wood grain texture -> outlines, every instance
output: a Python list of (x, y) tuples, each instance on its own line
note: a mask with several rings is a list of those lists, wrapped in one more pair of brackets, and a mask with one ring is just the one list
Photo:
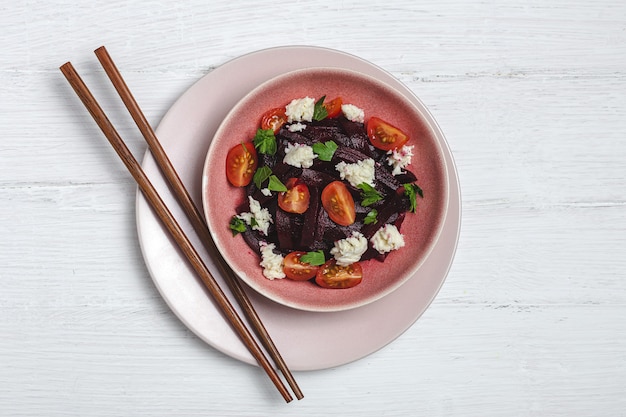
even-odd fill
[[(392, 0), (387, 2), (305, 1), (283, 3), (276, 14), (276, 2), (236, 0), (227, 2), (176, 1), (92, 2), (59, 0), (6, 3), (0, 14), (0, 258), (0, 416), (96, 416), (322, 416), (626, 416), (626, 170), (626, 3), (615, 1), (434, 1)], [(306, 399), (286, 406), (259, 369), (227, 357), (195, 337), (171, 312), (152, 283), (138, 245), (134, 213), (136, 187), (57, 69), (71, 59), (135, 153), (142, 154), (146, 147), (91, 52), (106, 44), (151, 123), (155, 126), (179, 95), (202, 76), (232, 58), (267, 47), (300, 44), (336, 48), (369, 60), (399, 78), (425, 102), (445, 132), (457, 163), (463, 198), (463, 222), (457, 256), (444, 287), (425, 315), (392, 344), (362, 360), (331, 370), (295, 373)]]

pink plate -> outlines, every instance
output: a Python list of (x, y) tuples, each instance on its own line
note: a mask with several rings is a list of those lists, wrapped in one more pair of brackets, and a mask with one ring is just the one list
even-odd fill
[[(329, 313), (320, 313), (293, 309), (271, 301), (245, 286), (246, 291), (286, 362), (292, 371), (310, 371), (337, 367), (360, 359), (379, 351), (405, 333), (430, 306), (451, 270), (460, 234), (462, 206), (460, 188), (453, 155), (443, 133), (430, 113), (424, 112), (425, 116), (443, 148), (448, 169), (449, 187), (449, 205), (441, 234), (429, 256), (415, 274), (400, 288), (377, 301), (355, 309)], [(263, 82), (288, 71), (316, 66), (330, 66), (353, 69), (377, 78), (394, 87), (420, 108), (426, 108), (413, 91), (389, 73), (368, 61), (341, 51), (311, 46), (286, 46), (256, 51), (233, 59), (206, 73), (178, 98), (159, 123), (156, 134), (197, 205), (201, 205), (201, 181), (204, 162), (211, 139), (229, 110), (251, 90)], [(257, 363), (225, 319), (216, 303), (210, 298), (201, 282), (171, 239), (142, 194), (138, 190), (136, 211), (138, 237), (149, 275), (163, 300), (183, 325), (211, 347), (234, 359), (249, 364)], [(190, 224), (184, 222), (184, 213), (175, 201), (151, 154), (148, 150), (142, 162), (143, 168), (197, 248), (202, 247)], [(213, 258), (203, 251), (203, 259), (222, 287), (227, 287)], [(377, 359), (385, 360), (383, 351)]]
[[(388, 85), (372, 77), (354, 71), (336, 68), (308, 68), (280, 75), (262, 84), (247, 95), (233, 108), (218, 129), (210, 145), (203, 171), (202, 199), (207, 220), (215, 243), (229, 265), (250, 287), (271, 300), (290, 307), (310, 311), (341, 311), (365, 305), (379, 299), (393, 291), (414, 275), (432, 250), (441, 231), (448, 205), (448, 172), (441, 144), (426, 117), (426, 111)], [(231, 218), (245, 199), (244, 189), (230, 186), (225, 176), (225, 161), (228, 150), (240, 143), (250, 141), (258, 128), (261, 115), (267, 110), (284, 106), (293, 99), (308, 96), (318, 98), (325, 95), (330, 99), (338, 96), (364, 110), (366, 122), (370, 116), (377, 116), (408, 133), (410, 138), (408, 144), (415, 146), (412, 164), (407, 168), (417, 175), (419, 185), (424, 191), (424, 199), (419, 199), (416, 213), (407, 215), (401, 229), (407, 246), (390, 254), (384, 263), (373, 260), (362, 262), (364, 278), (361, 284), (353, 288), (340, 290), (323, 289), (310, 281), (268, 280), (263, 276), (259, 258), (247, 245), (241, 236), (233, 237), (228, 225)]]

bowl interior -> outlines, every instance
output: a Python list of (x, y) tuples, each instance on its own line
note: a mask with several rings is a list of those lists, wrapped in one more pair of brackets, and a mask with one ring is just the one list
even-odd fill
[[(336, 68), (312, 68), (285, 73), (262, 84), (247, 95), (231, 110), (218, 129), (210, 145), (203, 170), (202, 197), (204, 211), (214, 242), (230, 267), (252, 288), (275, 302), (295, 308), (311, 311), (338, 311), (357, 307), (374, 301), (396, 289), (413, 275), (429, 254), (440, 233), (448, 203), (448, 179), (438, 131), (427, 123), (427, 108), (416, 106), (393, 88), (371, 77), (352, 71)], [(424, 199), (419, 199), (416, 213), (408, 213), (401, 228), (406, 243), (405, 247), (390, 253), (384, 263), (375, 260), (363, 261), (363, 279), (361, 284), (349, 289), (324, 289), (311, 282), (298, 282), (287, 279), (269, 280), (263, 276), (258, 255), (251, 250), (241, 236), (233, 236), (228, 226), (236, 208), (246, 200), (244, 189), (231, 186), (225, 176), (225, 161), (228, 150), (239, 143), (250, 141), (258, 128), (261, 115), (268, 109), (285, 106), (293, 99), (308, 96), (317, 99), (325, 94), (330, 99), (340, 95), (344, 102), (356, 105), (365, 111), (365, 120), (372, 116), (377, 116), (407, 132), (410, 138), (407, 145), (414, 145), (412, 163), (408, 167), (418, 178), (417, 184), (424, 190)]]

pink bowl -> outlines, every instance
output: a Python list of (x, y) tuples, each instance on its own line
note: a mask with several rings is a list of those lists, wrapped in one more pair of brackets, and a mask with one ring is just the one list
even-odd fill
[[(310, 68), (280, 75), (262, 84), (247, 95), (231, 110), (218, 129), (210, 145), (203, 170), (202, 195), (204, 210), (211, 234), (219, 250), (229, 265), (242, 280), (257, 292), (278, 303), (295, 308), (310, 311), (338, 311), (358, 307), (374, 301), (395, 290), (413, 275), (430, 253), (441, 231), (448, 204), (448, 182), (446, 165), (437, 131), (429, 125), (426, 118), (427, 110), (414, 105), (395, 89), (373, 78), (353, 71), (336, 68)], [(324, 95), (330, 98), (341, 96), (344, 102), (353, 104), (364, 110), (366, 122), (370, 116), (377, 116), (408, 133), (410, 138), (407, 145), (415, 145), (411, 166), (406, 167), (417, 175), (419, 186), (424, 190), (424, 199), (418, 199), (416, 214), (408, 213), (401, 229), (406, 246), (389, 254), (384, 263), (375, 260), (363, 261), (363, 279), (360, 285), (348, 289), (324, 289), (309, 281), (299, 282), (286, 279), (268, 280), (263, 275), (259, 256), (249, 248), (241, 236), (233, 237), (228, 225), (237, 207), (246, 200), (244, 189), (231, 186), (226, 178), (224, 165), (227, 152), (238, 143), (250, 141), (258, 128), (261, 115), (268, 109), (284, 106), (293, 99), (307, 96), (317, 98)]]

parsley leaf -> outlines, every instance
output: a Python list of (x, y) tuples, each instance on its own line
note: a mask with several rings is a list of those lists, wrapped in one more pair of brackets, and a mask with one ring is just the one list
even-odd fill
[(300, 261), (304, 263), (307, 263), (313, 266), (317, 266), (322, 265), (326, 262), (324, 253), (321, 249), (317, 251), (313, 252), (308, 252), (300, 257)]
[(408, 184), (403, 184), (404, 188), (404, 194), (409, 198), (410, 202), (410, 212), (415, 213), (417, 205), (417, 198), (418, 194), (423, 199), (423, 190), (416, 184), (410, 183), (406, 183)]
[(372, 209), (366, 216), (364, 219), (364, 223), (365, 225), (378, 223), (377, 222), (377, 215), (378, 213), (376, 209)]
[(335, 152), (338, 148), (338, 145), (334, 141), (330, 140), (324, 143), (317, 142), (312, 145), (313, 152), (318, 155), (318, 158), (323, 161), (331, 161), (332, 158)]
[(268, 189), (272, 191), (282, 192), (287, 191), (287, 187), (274, 175), (270, 175), (272, 176), (269, 176), (269, 180)]
[(234, 215), (231, 219), (230, 223), (229, 224), (229, 228), (231, 229), (233, 236), (235, 236), (239, 233), (242, 233), (246, 231), (246, 226), (245, 221), (238, 217), (239, 216)]
[(327, 110), (323, 105), (324, 100), (326, 96), (322, 96), (315, 104), (314, 108), (313, 119), (317, 121), (320, 121), (324, 119), (328, 116), (328, 112)]
[(383, 197), (375, 188), (368, 184), (364, 182), (357, 186), (361, 191), (361, 195), (363, 199), (361, 205), (365, 207), (383, 199)]
[(272, 170), (267, 166), (263, 166), (259, 168), (258, 168), (255, 173), (253, 177), (253, 180), (255, 184), (258, 189), (261, 189), (262, 187), (263, 182), (269, 178), (272, 174)]
[(253, 143), (260, 153), (264, 154), (273, 155), (277, 152), (277, 145), (275, 136), (272, 129), (258, 129), (253, 139)]

